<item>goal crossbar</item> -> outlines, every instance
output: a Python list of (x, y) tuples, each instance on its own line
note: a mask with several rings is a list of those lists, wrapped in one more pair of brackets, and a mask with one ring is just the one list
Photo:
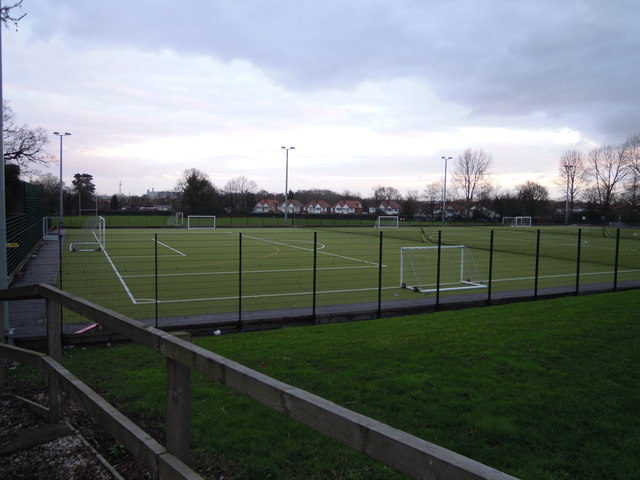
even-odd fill
[(502, 224), (507, 226), (516, 227), (532, 227), (532, 216), (517, 216), (515, 217), (502, 217)]
[[(440, 245), (442, 246), (414, 247), (401, 247), (400, 276), (400, 286), (421, 293), (429, 293), (439, 291), (448, 291), (487, 288), (481, 276), (477, 265), (469, 247), (462, 245)], [(438, 279), (438, 257), (440, 257), (440, 270)]]
[(382, 216), (378, 216), (374, 225), (374, 228), (399, 228), (399, 216), (394, 216), (384, 215)]
[(83, 227), (69, 244), (69, 251), (74, 252), (104, 251), (106, 240), (106, 223), (104, 218), (100, 216), (97, 216), (86, 221)]
[(187, 218), (187, 229), (216, 229), (216, 216), (200, 215), (189, 215)]

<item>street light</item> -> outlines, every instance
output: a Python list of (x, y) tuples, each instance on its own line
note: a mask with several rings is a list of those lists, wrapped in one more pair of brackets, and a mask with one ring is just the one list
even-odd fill
[(446, 215), (445, 211), (446, 207), (446, 184), (447, 170), (447, 166), (448, 160), (452, 160), (452, 157), (447, 157), (443, 156), (441, 157), (445, 162), (444, 181), (443, 190), (442, 211), (442, 223), (443, 227), (445, 225)]
[(295, 147), (288, 147), (282, 146), (281, 148), (286, 151), (286, 159), (285, 182), (285, 192), (284, 215), (284, 226), (288, 226), (288, 156), (289, 150), (295, 149)]
[(59, 156), (60, 160), (60, 167), (59, 190), (59, 205), (58, 226), (58, 230), (59, 238), (61, 239), (62, 232), (63, 214), (63, 180), (62, 176), (63, 172), (63, 160), (62, 153), (63, 137), (72, 135), (68, 132), (63, 133), (57, 132), (53, 132), (54, 136), (59, 136), (60, 140), (60, 152)]
[(571, 172), (575, 169), (575, 165), (571, 165), (565, 164), (566, 180), (566, 193), (565, 216), (565, 225), (568, 225), (569, 219), (569, 188), (570, 182), (572, 178), (572, 174)]

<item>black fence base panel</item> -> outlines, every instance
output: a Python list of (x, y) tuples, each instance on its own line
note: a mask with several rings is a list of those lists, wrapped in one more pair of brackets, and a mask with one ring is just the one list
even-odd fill
[[(409, 300), (399, 300), (385, 302), (380, 316), (376, 302), (318, 307), (314, 318), (308, 308), (296, 308), (245, 312), (242, 321), (242, 331), (247, 332), (299, 326), (307, 326), (369, 320), (381, 317), (390, 317), (487, 306), (486, 294), (481, 293), (449, 297), (441, 297), (437, 306), (435, 296)], [(168, 331), (188, 331), (195, 336), (203, 336), (212, 335), (214, 331), (219, 330), (224, 334), (239, 333), (237, 313), (159, 318), (159, 328)], [(69, 324), (64, 326), (63, 341), (64, 345), (73, 345), (123, 342), (128, 340), (117, 334), (98, 327), (81, 334), (73, 333), (87, 324)], [(575, 289), (568, 287), (539, 289), (537, 300), (532, 297), (531, 290), (526, 290), (496, 293), (492, 298), (491, 305), (525, 302), (570, 296), (575, 296)], [(29, 336), (17, 335), (14, 340), (17, 346), (33, 348), (46, 346), (46, 337), (42, 335)], [(583, 285), (579, 295), (613, 292), (610, 284)], [(615, 291), (640, 289), (640, 281), (620, 283)], [(140, 320), (150, 326), (155, 326), (155, 319)]]

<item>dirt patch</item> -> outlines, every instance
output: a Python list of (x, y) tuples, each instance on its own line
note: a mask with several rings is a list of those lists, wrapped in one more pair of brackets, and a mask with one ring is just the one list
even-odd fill
[[(65, 404), (64, 417), (81, 435), (75, 433), (61, 437), (55, 440), (5, 455), (0, 455), (0, 478), (16, 480), (82, 480), (86, 479), (105, 480), (114, 478), (114, 474), (100, 460), (100, 455), (126, 480), (143, 480), (153, 478), (149, 470), (131, 455), (109, 435), (100, 429), (86, 412), (76, 407), (68, 400)], [(10, 386), (0, 394), (0, 438), (20, 432), (33, 432), (46, 425), (46, 421), (29, 408), (26, 403), (18, 399), (15, 394), (44, 405), (47, 395), (43, 388), (22, 384), (17, 387)]]

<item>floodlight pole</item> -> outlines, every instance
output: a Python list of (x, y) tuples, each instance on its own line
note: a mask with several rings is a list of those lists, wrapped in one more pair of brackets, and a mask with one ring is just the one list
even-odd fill
[(452, 157), (448, 157), (442, 156), (441, 159), (445, 160), (444, 180), (443, 189), (442, 212), (442, 223), (443, 227), (445, 225), (446, 217), (445, 208), (446, 210), (446, 193), (447, 171), (447, 166), (448, 160), (452, 160)]
[(288, 156), (289, 150), (295, 149), (295, 147), (288, 147), (282, 146), (281, 148), (286, 151), (286, 158), (285, 181), (285, 189), (284, 212), (284, 226), (288, 226)]
[[(0, 152), (2, 155), (2, 165), (0, 165), (0, 290), (8, 289), (8, 273), (7, 250), (6, 206), (5, 169), (3, 137), (4, 136), (0, 135)], [(2, 310), (2, 330), (0, 333), (0, 343), (13, 343), (12, 334), (9, 316), (8, 302), (0, 302), (0, 307)], [(3, 105), (2, 66), (2, 36), (1, 32), (4, 22), (0, 21), (0, 106)], [(4, 382), (5, 376), (4, 365), (0, 365), (0, 388), (4, 387)], [(0, 119), (0, 131), (4, 132), (3, 115)], [(4, 362), (4, 359), (0, 361)]]
[(58, 136), (60, 140), (59, 160), (60, 166), (59, 189), (59, 206), (58, 225), (58, 229), (59, 239), (61, 240), (63, 220), (63, 159), (63, 137), (72, 135), (68, 132), (63, 133), (57, 132), (53, 132), (53, 135)]

